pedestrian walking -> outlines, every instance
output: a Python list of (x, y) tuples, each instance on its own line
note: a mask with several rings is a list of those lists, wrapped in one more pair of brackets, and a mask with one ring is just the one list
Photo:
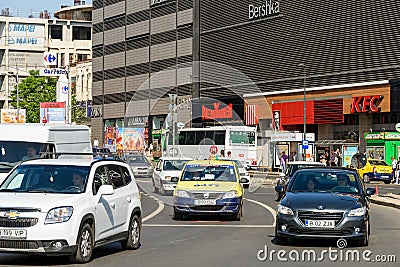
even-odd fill
[(337, 162), (338, 160), (335, 152), (333, 150), (330, 158), (330, 166), (337, 166)]
[(280, 163), (282, 170), (282, 172), (285, 172), (286, 168), (287, 160), (288, 162), (288, 157), (285, 153), (285, 151), (282, 151), (280, 159)]
[(97, 138), (94, 138), (93, 145), (93, 147), (97, 148), (99, 144), (99, 142)]

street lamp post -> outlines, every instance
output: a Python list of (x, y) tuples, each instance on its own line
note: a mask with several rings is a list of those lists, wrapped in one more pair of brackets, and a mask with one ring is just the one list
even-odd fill
[[(302, 63), (301, 62), (298, 66), (303, 67), (303, 84), (304, 92), (303, 109), (304, 107), (303, 114), (303, 140), (306, 140), (306, 65)], [(306, 161), (306, 148), (305, 150), (303, 143), (303, 160)]]

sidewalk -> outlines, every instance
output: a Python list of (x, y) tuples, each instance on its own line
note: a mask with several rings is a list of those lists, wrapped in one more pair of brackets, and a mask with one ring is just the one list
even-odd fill
[(400, 209), (400, 195), (396, 194), (388, 193), (387, 194), (379, 195), (374, 195), (370, 197), (371, 203), (372, 203), (385, 206), (392, 207)]

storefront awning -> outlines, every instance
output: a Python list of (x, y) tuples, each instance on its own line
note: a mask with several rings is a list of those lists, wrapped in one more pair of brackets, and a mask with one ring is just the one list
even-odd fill
[(315, 142), (316, 146), (333, 145), (358, 145), (358, 142), (355, 141), (351, 139), (349, 140), (319, 140)]

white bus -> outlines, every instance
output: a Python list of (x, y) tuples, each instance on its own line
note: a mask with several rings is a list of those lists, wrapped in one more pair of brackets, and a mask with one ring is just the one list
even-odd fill
[(225, 151), (223, 156), (228, 157), (230, 153), (231, 159), (236, 159), (244, 164), (253, 166), (257, 165), (256, 155), (257, 147), (257, 140), (256, 127), (238, 126), (214, 126), (216, 127), (200, 128), (184, 128), (179, 130), (175, 140), (175, 154), (173, 147), (172, 137), (168, 131), (167, 133), (166, 152), (170, 155), (176, 154), (175, 155), (183, 157), (189, 157), (195, 159), (208, 159), (212, 149), (221, 158), (221, 150)]

